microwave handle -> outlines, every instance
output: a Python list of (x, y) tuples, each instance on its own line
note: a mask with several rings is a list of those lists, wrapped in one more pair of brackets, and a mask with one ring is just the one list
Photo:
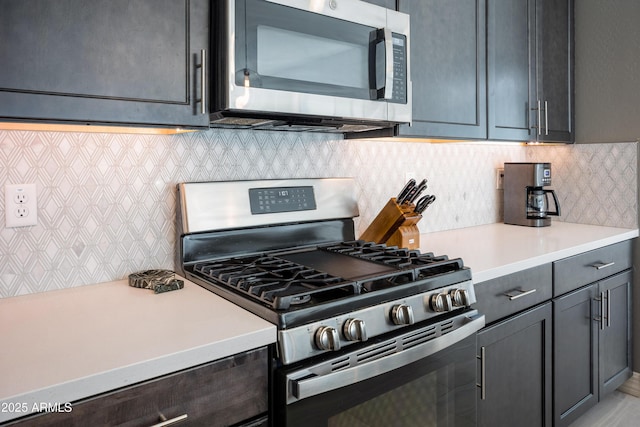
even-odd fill
[[(393, 94), (394, 76), (393, 38), (390, 28), (383, 28), (374, 31), (376, 36), (374, 42), (372, 68), (370, 76), (372, 80), (372, 99), (392, 99)], [(378, 83), (379, 72), (384, 72), (383, 76), (384, 85), (380, 86)], [(384, 54), (384, 60), (382, 63), (377, 59)], [(384, 69), (378, 69), (379, 67)]]

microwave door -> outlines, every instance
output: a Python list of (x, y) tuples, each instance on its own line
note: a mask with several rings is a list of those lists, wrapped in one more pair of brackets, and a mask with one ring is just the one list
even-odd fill
[(233, 96), (229, 97), (231, 110), (235, 107), (258, 111), (288, 112), (298, 114), (334, 115), (344, 117), (368, 117), (380, 120), (387, 119), (386, 102), (375, 102), (391, 96), (393, 84), (393, 60), (389, 50), (393, 48), (393, 41), (374, 27), (309, 11), (262, 0), (238, 0), (235, 15), (236, 37), (233, 76), (236, 90), (244, 104), (234, 106)]

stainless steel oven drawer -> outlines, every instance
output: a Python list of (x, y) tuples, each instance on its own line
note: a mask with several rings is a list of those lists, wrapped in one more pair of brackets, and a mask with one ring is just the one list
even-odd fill
[(477, 301), (475, 308), (485, 316), (487, 323), (499, 320), (548, 300), (552, 297), (552, 265), (549, 263), (483, 282), (475, 284), (475, 290)]
[(554, 297), (576, 289), (583, 286), (597, 281), (632, 267), (632, 240), (627, 240), (622, 242), (607, 246), (560, 260), (553, 263)]

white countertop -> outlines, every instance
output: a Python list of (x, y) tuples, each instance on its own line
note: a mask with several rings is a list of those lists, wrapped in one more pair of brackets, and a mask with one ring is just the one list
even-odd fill
[(447, 255), (452, 258), (461, 257), (465, 265), (471, 268), (474, 282), (479, 283), (522, 270), (630, 239), (639, 236), (638, 229), (630, 229), (577, 224), (554, 221), (550, 227), (528, 227), (499, 223), (431, 233), (421, 234), (421, 251)]
[(0, 422), (26, 415), (16, 411), (15, 404), (31, 409), (35, 403), (62, 404), (270, 344), (276, 342), (276, 326), (186, 280), (184, 289), (158, 294), (150, 290), (130, 287), (125, 280), (22, 296), (0, 299)]
[[(113, 282), (10, 298), (0, 299), (0, 408), (15, 408), (15, 404), (24, 405), (30, 410), (34, 404), (63, 404), (276, 342), (275, 326), (186, 280), (184, 289), (156, 295), (152, 291), (129, 287), (127, 281)], [(638, 230), (554, 222), (550, 227), (535, 228), (507, 225), (500, 223), (425, 234), (421, 234), (421, 250), (462, 258), (465, 264), (472, 269), (473, 279), (477, 283), (636, 237)], [(0, 422), (25, 415), (21, 413), (0, 410)]]

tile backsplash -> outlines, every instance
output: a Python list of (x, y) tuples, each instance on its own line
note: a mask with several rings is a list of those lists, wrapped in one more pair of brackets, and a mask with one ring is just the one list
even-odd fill
[(38, 202), (38, 226), (5, 229), (4, 197), (0, 197), (0, 298), (120, 279), (132, 272), (152, 268), (172, 268), (175, 242), (175, 184), (184, 181), (259, 179), (298, 177), (352, 177), (356, 178), (360, 215), (356, 221), (357, 233), (361, 234), (388, 199), (399, 192), (409, 174), (429, 180), (428, 193), (437, 195), (437, 199), (420, 223), (422, 233), (499, 222), (502, 217), (502, 192), (495, 189), (495, 170), (507, 161), (548, 161), (553, 163), (553, 186), (559, 195), (564, 221), (624, 227), (637, 227), (637, 143), (629, 143), (562, 146), (531, 146), (483, 143), (435, 144), (389, 141), (345, 140), (329, 134), (217, 130), (173, 136), (13, 131), (0, 131), (0, 192), (4, 193), (4, 184), (36, 183)]

